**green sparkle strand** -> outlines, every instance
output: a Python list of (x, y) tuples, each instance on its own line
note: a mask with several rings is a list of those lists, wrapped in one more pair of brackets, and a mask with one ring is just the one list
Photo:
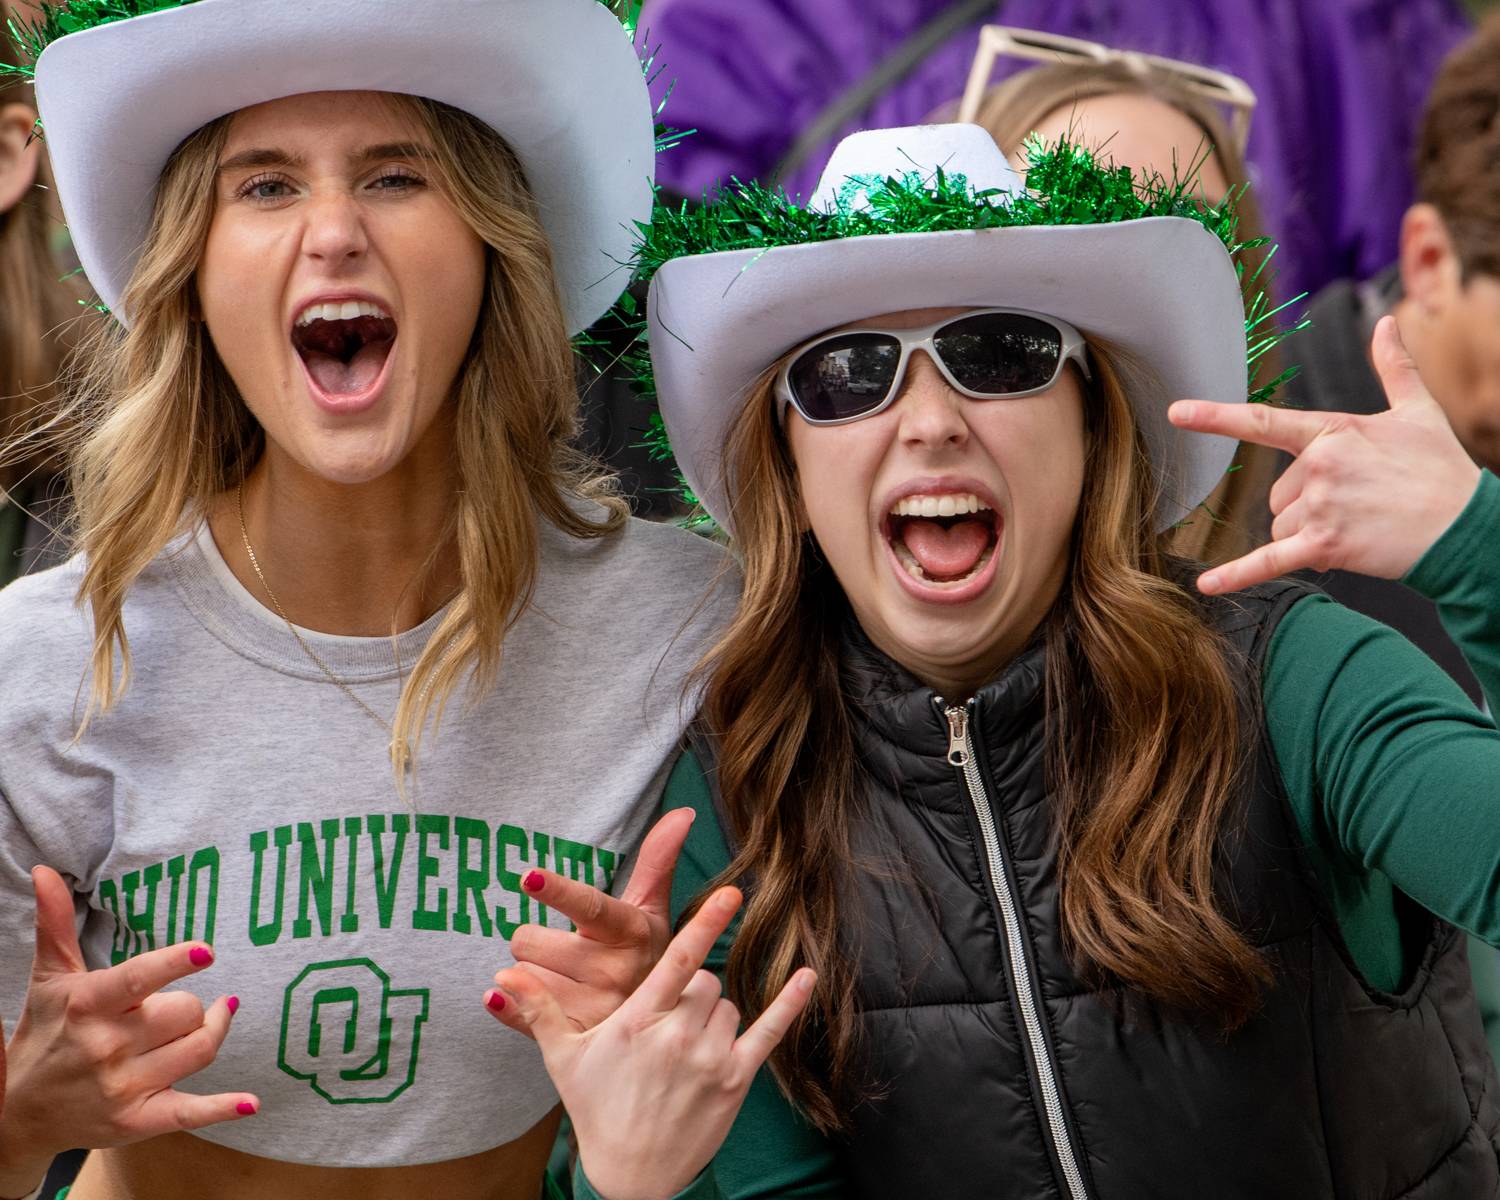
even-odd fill
[(34, 82), (36, 62), (48, 45), (70, 34), (103, 25), (185, 6), (197, 0), (70, 0), (66, 3), (56, 4), (43, 1), (37, 7), (37, 14), (30, 20), (21, 20), (14, 16), (7, 20), (7, 32), (22, 61), (18, 67), (0, 63), (0, 77), (11, 76)]
[[(1175, 167), (1170, 179), (1158, 172), (1139, 173), (1101, 161), (1094, 151), (1065, 137), (1050, 146), (1033, 136), (1023, 146), (1028, 163), (1025, 192), (975, 191), (965, 177), (938, 169), (927, 176), (915, 171), (900, 176), (855, 178), (846, 184), (831, 212), (799, 206), (783, 189), (732, 179), (712, 202), (671, 204), (659, 192), (650, 223), (638, 224), (636, 285), (647, 286), (665, 263), (683, 257), (731, 251), (764, 250), (859, 237), (1022, 227), (1106, 224), (1168, 215), (1193, 220), (1212, 233), (1234, 258), (1244, 300), (1248, 370), (1308, 324), (1306, 317), (1286, 326), (1280, 317), (1306, 298), (1305, 293), (1277, 306), (1271, 299), (1273, 245), (1247, 278), (1239, 254), (1271, 245), (1266, 238), (1241, 240), (1238, 235), (1238, 202), (1245, 188), (1234, 189), (1215, 206), (1200, 199), (1195, 168), (1182, 178)], [(658, 461), (673, 457), (659, 409), (649, 350), (647, 316), (632, 299), (630, 310), (618, 305), (613, 315), (632, 335), (620, 361), (628, 378), (653, 413), (641, 444)], [(1268, 402), (1297, 371), (1294, 366), (1248, 394), (1250, 402)], [(695, 502), (684, 483), (684, 500)]]

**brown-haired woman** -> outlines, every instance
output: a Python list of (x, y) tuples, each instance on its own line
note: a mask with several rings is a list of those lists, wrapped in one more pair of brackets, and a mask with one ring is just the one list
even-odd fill
[[(62, 272), (53, 253), (53, 235), (60, 226), (51, 198), (50, 172), (41, 142), (33, 137), (37, 117), (29, 87), (15, 84), (0, 87), (0, 438), (45, 421), (54, 413), (57, 381), (80, 315), (77, 290), (59, 279)], [(25, 572), (60, 556), (63, 491), (58, 462), (41, 448), (0, 466), (0, 587)], [(9, 40), (0, 36), (0, 63), (19, 65)], [(8, 14), (0, 3), (0, 23)]]
[[(1138, 172), (1185, 175), (1194, 167), (1203, 201), (1216, 204), (1234, 190), (1241, 241), (1261, 241), (1266, 232), (1239, 142), (1219, 106), (1189, 90), (1160, 69), (1123, 62), (1053, 63), (1020, 71), (985, 92), (973, 121), (988, 130), (1016, 167), (1025, 170), (1023, 142), (1034, 133), (1049, 142), (1066, 135), (1083, 144), (1100, 147), (1109, 160)], [(1221, 563), (1242, 555), (1268, 539), (1267, 497), (1275, 476), (1278, 455), (1266, 448), (1246, 444), (1238, 450), (1233, 471), (1221, 481), (1199, 509), (1183, 521), (1170, 546), (1173, 552), (1196, 562)], [(1255, 387), (1268, 385), (1282, 369), (1274, 353), (1255, 363)], [(1266, 246), (1244, 249), (1236, 256), (1247, 276), (1253, 278), (1265, 259)]]
[(362, 0), (349, 12), (296, 0), (201, 0), (79, 30), (80, 10), (38, 28), (37, 94), (63, 205), (88, 278), (118, 319), (84, 346), (66, 441), (80, 552), (66, 564), (19, 580), (0, 595), (0, 1005), (12, 1025), (0, 1129), (0, 1197), (34, 1189), (57, 1150), (90, 1147), (74, 1200), (451, 1197), (535, 1200), (560, 1117), (538, 1053), (480, 1002), (494, 969), (522, 959), (564, 989), (593, 980), (568, 960), (581, 940), (621, 947), (666, 940), (662, 842), (642, 851), (630, 886), (656, 919), (619, 900), (574, 907), (585, 882), (609, 888), (652, 814), (687, 715), (680, 684), (706, 643), (712, 605), (685, 621), (680, 597), (719, 575), (723, 554), (701, 538), (636, 521), (570, 447), (577, 404), (571, 339), (618, 295), (633, 222), (649, 214), (654, 120), (641, 65), (617, 17), (594, 0)]
[[(1500, 942), (1500, 828), (1494, 820), (1500, 736), (1448, 678), (1398, 635), (1278, 575), (1311, 564), (1400, 577), (1435, 597), (1493, 696), (1500, 699), (1499, 481), (1470, 463), (1386, 321), (1374, 345), (1391, 412), (1352, 419), (1248, 405), (1243, 315), (1234, 265), (1196, 207), (1136, 212), (1067, 147), (1047, 152), (1021, 184), (982, 130), (960, 125), (858, 133), (834, 157), (810, 213), (763, 212), (757, 229), (806, 231), (805, 238), (670, 258), (651, 285), (652, 355), (664, 416), (686, 478), (734, 537), (746, 574), (740, 612), (710, 657), (702, 727), (668, 784), (670, 800), (698, 808), (677, 901), (712, 883), (742, 888), (748, 903), (724, 961), (729, 1001), (707, 974), (686, 978), (730, 920), (722, 896), (702, 904), (651, 989), (586, 1034), (568, 1028), (538, 982), (514, 987), (575, 1123), (584, 1169), (601, 1197), (820, 1195), (984, 1197), (1478, 1197), (1500, 1188), (1500, 1106), (1456, 924)], [(1272, 494), (1275, 542), (1201, 576), (1168, 550), (1167, 531), (1215, 482), (1235, 448), (1222, 434), (1300, 455)], [(739, 1043), (734, 1012), (807, 985), (817, 975), (808, 1013), (770, 1056), (785, 1102), (748, 1076), (799, 1007), (783, 994)], [(974, 222), (955, 219), (957, 177), (973, 188)], [(750, 223), (731, 196), (722, 222), (734, 238)]]

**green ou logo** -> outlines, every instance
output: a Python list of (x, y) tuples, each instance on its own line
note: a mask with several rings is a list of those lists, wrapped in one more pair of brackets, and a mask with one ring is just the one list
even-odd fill
[(391, 1102), (412, 1084), (417, 1066), (421, 1027), (428, 1017), (428, 990), (393, 990), (389, 976), (370, 959), (360, 958), (308, 965), (285, 989), (278, 1064), (285, 1073), (308, 1082), (316, 1093), (332, 1104)]

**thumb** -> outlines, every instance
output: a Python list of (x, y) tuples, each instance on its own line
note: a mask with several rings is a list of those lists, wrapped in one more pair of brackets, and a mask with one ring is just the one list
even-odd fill
[(642, 843), (631, 878), (622, 899), (647, 913), (667, 919), (670, 915), (672, 887), (676, 864), (695, 819), (695, 810), (685, 807), (670, 811), (656, 823)]
[(565, 1051), (574, 1039), (581, 1036), (580, 1030), (571, 1022), (545, 984), (529, 972), (516, 969), (502, 972), (497, 978), (501, 980), (501, 990), (486, 994), (486, 1006), (498, 1014), (497, 998), (504, 1002), (504, 1007), (513, 1006), (517, 1010), (507, 1025), (525, 1024), (546, 1057)]
[(60, 975), (84, 972), (86, 968), (78, 939), (72, 891), (58, 873), (49, 867), (36, 866), (32, 873), (36, 902), (35, 926), (36, 930), (35, 953), (32, 974), (33, 980), (45, 980)]
[(1387, 314), (1377, 323), (1372, 340), (1372, 359), (1388, 403), (1391, 410), (1419, 410), (1425, 407), (1439, 414), (1441, 410), (1423, 381), (1415, 361), (1406, 347), (1395, 318)]

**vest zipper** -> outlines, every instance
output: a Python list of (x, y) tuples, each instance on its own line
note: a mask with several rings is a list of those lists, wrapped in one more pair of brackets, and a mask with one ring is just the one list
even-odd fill
[(992, 885), (1002, 917), (1009, 969), (1021, 1010), (1024, 1034), (1040, 1081), (1049, 1134), (1072, 1200), (1087, 1200), (1088, 1195), (1073, 1143), (1066, 1124), (1055, 1064), (1046, 1043), (1036, 1000), (1032, 970), (1006, 863), (984, 780), (975, 755), (968, 710), (939, 701), (949, 724), (948, 762), (958, 769), (981, 829)]

